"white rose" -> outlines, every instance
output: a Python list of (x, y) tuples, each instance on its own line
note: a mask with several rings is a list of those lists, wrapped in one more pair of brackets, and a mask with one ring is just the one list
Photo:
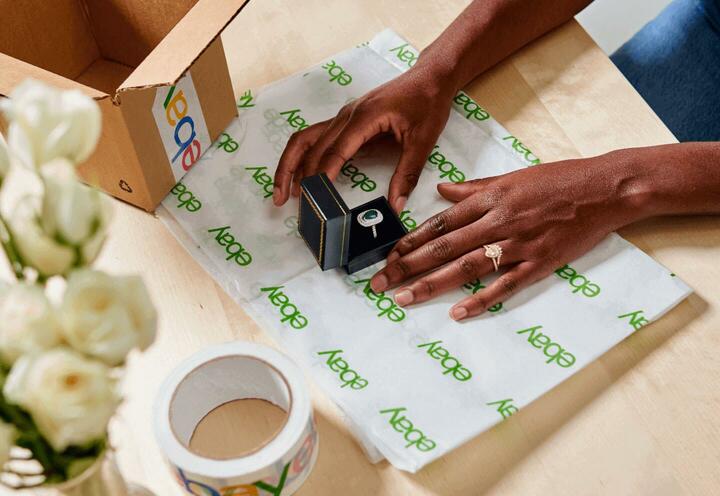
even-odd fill
[(58, 345), (61, 340), (55, 311), (40, 287), (26, 284), (18, 284), (9, 286), (0, 293), (0, 356), (6, 364), (12, 365), (21, 355), (43, 351)]
[(0, 134), (0, 180), (4, 179), (6, 176), (10, 166), (10, 163), (6, 144), (2, 136)]
[(10, 459), (10, 451), (14, 444), (17, 438), (17, 431), (14, 425), (0, 421), (0, 468)]
[(45, 190), (42, 200), (32, 196), (25, 197), (19, 203), (9, 221), (11, 234), (23, 262), (35, 268), (44, 276), (64, 274), (72, 267), (88, 265), (94, 261), (104, 243), (112, 216), (112, 206), (109, 198), (97, 190), (87, 187), (79, 182), (72, 164), (65, 159), (56, 159), (43, 166), (40, 174), (44, 185)]
[(9, 99), (3, 100), (2, 108), (9, 122), (8, 133), (8, 144), (12, 153), (27, 167), (38, 168), (43, 164), (57, 158), (66, 158), (75, 163), (80, 163), (87, 159), (94, 149), (100, 136), (101, 116), (99, 108), (93, 100), (78, 90), (61, 91), (34, 80), (26, 80), (12, 91)]
[(112, 277), (104, 273), (87, 269), (83, 269), (70, 273), (60, 312), (62, 334), (67, 342), (76, 349), (84, 353), (97, 358), (112, 366), (121, 364), (130, 350), (137, 347), (144, 350), (154, 341), (157, 324), (157, 314), (142, 279), (136, 276)]
[(88, 359), (74, 351), (63, 348), (57, 348), (38, 355), (25, 355), (16, 362), (7, 378), (3, 391), (7, 400), (25, 409), (32, 417), (41, 433), (56, 451), (60, 452), (71, 445), (80, 445), (105, 437), (108, 423), (119, 403), (115, 380), (111, 378), (109, 369), (102, 363)]
[(24, 265), (32, 266), (42, 275), (46, 277), (59, 274), (64, 274), (72, 268), (78, 257), (74, 248), (61, 243), (56, 239), (44, 232), (39, 217), (40, 205), (40, 199), (33, 196), (26, 196), (19, 201), (8, 221), (8, 225), (12, 238), (13, 243), (19, 254)]
[(72, 164), (64, 159), (56, 159), (44, 165), (40, 173), (45, 187), (43, 199), (41, 222), (46, 233), (71, 245), (87, 247), (89, 251), (83, 254), (82, 264), (90, 264), (97, 254), (106, 236), (107, 229), (112, 216), (112, 210), (109, 198), (97, 190), (84, 185), (79, 180)]

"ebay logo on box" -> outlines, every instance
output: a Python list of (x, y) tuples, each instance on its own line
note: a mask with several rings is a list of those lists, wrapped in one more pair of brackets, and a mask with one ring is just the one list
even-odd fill
[(174, 86), (158, 88), (153, 107), (153, 113), (175, 180), (179, 181), (201, 156), (204, 150), (210, 146), (211, 140), (191, 75), (187, 73)]

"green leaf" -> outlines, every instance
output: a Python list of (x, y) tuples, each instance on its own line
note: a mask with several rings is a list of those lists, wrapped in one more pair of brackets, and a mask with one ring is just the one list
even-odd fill
[(67, 478), (71, 479), (81, 474), (95, 463), (98, 457), (87, 457), (75, 459), (69, 463), (67, 471)]

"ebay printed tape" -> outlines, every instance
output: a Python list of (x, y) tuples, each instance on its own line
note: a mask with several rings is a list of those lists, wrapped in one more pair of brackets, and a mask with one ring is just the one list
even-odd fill
[[(302, 373), (290, 359), (272, 348), (252, 343), (237, 342), (210, 347), (188, 358), (173, 371), (161, 386), (154, 408), (154, 427), (157, 440), (179, 482), (189, 494), (200, 496), (223, 496), (231, 494), (241, 494), (249, 496), (283, 496), (293, 494), (303, 483), (314, 466), (318, 450), (318, 436), (312, 415), (311, 402)], [(266, 400), (285, 410), (287, 414), (284, 426), (265, 445), (237, 458), (217, 459), (200, 456), (189, 450), (190, 440), (197, 425), (211, 410), (230, 401), (249, 398)]]
[(211, 142), (207, 126), (192, 78), (189, 71), (172, 86), (158, 88), (155, 97), (152, 112), (168, 158), (174, 178), (178, 182), (209, 147)]

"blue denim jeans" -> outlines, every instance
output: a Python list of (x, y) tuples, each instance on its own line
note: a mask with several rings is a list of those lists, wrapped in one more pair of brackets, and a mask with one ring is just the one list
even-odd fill
[(612, 55), (611, 59), (676, 137), (680, 141), (720, 141), (720, 0), (675, 0), (655, 19), (642, 28), (639, 32)]

